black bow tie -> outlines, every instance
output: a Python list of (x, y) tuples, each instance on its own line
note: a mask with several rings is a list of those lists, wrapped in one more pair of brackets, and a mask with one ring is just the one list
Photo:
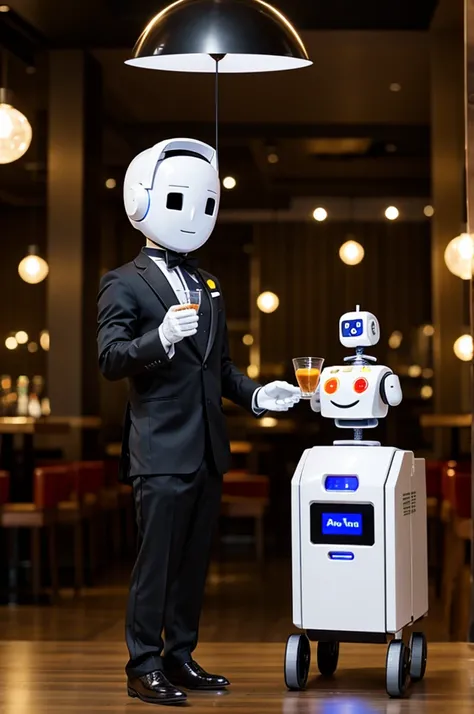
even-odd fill
[(167, 249), (162, 249), (147, 247), (146, 246), (145, 251), (150, 257), (156, 257), (165, 260), (168, 269), (170, 270), (180, 266), (190, 272), (194, 272), (198, 267), (198, 261), (196, 257), (188, 254), (183, 254)]

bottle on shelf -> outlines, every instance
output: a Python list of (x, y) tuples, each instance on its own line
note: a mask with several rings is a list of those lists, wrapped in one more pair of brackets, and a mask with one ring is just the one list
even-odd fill
[(29, 378), (24, 375), (20, 375), (17, 380), (17, 408), (16, 410), (17, 416), (28, 416), (29, 398)]

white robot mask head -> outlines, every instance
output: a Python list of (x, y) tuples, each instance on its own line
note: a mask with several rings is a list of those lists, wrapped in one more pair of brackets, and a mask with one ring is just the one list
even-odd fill
[(163, 141), (138, 155), (131, 163), (126, 173), (124, 184), (124, 198), (125, 210), (132, 225), (155, 244), (182, 253), (188, 253), (198, 249), (208, 240), (215, 226), (219, 207), (220, 191), (216, 152), (211, 146), (193, 139), (179, 138)]

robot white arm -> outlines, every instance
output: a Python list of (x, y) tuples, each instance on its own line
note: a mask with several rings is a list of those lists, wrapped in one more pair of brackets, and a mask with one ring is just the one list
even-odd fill
[(398, 406), (401, 402), (403, 398), (402, 390), (398, 376), (392, 373), (388, 373), (384, 378), (380, 386), (382, 400), (389, 406)]

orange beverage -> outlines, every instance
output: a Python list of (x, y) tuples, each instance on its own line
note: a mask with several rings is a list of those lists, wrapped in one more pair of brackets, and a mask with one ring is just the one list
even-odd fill
[(293, 359), (293, 364), (297, 381), (301, 391), (301, 395), (303, 399), (310, 399), (315, 393), (318, 387), (321, 373), (324, 362), (324, 358), (314, 357), (301, 357)]
[(183, 304), (185, 305), (181, 305), (175, 308), (175, 311), (180, 311), (188, 309), (193, 309), (197, 312), (199, 309), (199, 305), (197, 304)]
[(319, 382), (320, 374), (320, 370), (317, 368), (307, 368), (305, 367), (297, 369), (295, 373), (297, 381), (303, 395), (311, 395), (315, 393)]

